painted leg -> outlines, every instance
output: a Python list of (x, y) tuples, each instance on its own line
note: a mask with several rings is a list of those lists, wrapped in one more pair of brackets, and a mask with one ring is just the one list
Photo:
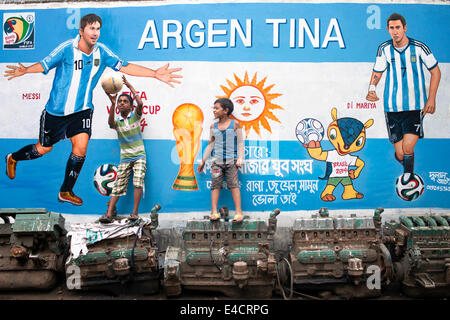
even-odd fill
[(325, 189), (323, 191), (321, 195), (321, 200), (329, 202), (329, 201), (333, 201), (336, 199), (334, 195), (332, 194), (335, 188), (335, 186), (331, 185), (327, 185)]
[(62, 185), (58, 194), (58, 200), (62, 202), (67, 202), (79, 206), (83, 204), (82, 199), (74, 194), (72, 190), (75, 184), (83, 166), (85, 159), (89, 137), (87, 133), (80, 133), (70, 138), (72, 143), (72, 152), (70, 155), (66, 165), (65, 177)]
[(65, 178), (62, 185), (60, 189), (61, 192), (72, 192), (72, 190), (75, 184), (83, 166), (85, 159), (85, 157), (81, 157), (76, 155), (73, 153), (71, 153), (68, 160), (67, 159), (65, 174)]
[(39, 142), (36, 145), (32, 144), (25, 146), (16, 152), (8, 154), (5, 158), (6, 162), (6, 172), (7, 176), (11, 179), (15, 178), (17, 162), (27, 160), (31, 160), (39, 158), (43, 155), (51, 151), (52, 147), (45, 148), (41, 146)]
[(417, 135), (408, 133), (404, 135), (402, 148), (403, 146), (404, 160), (403, 162), (404, 166), (404, 173), (413, 173), (414, 171), (414, 149), (417, 142), (419, 138)]
[(400, 140), (400, 141), (394, 144), (395, 153), (394, 154), (395, 159), (403, 166), (404, 153), (403, 150), (403, 140)]
[(40, 155), (44, 155), (52, 150), (53, 146), (47, 147), (42, 146), (39, 141), (38, 141), (36, 145), (36, 149), (37, 151)]
[(363, 198), (363, 194), (360, 193), (355, 190), (352, 184), (344, 186), (344, 192), (342, 195), (342, 199), (346, 200), (351, 199), (361, 199)]
[(412, 174), (414, 171), (414, 153), (412, 154), (405, 154), (404, 157), (404, 173), (408, 173)]

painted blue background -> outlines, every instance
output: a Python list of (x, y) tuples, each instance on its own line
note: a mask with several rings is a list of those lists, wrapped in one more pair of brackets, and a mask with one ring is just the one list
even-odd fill
[[(106, 212), (106, 202), (110, 198), (100, 195), (94, 188), (92, 178), (97, 167), (105, 163), (118, 163), (119, 148), (117, 141), (96, 139), (89, 142), (87, 158), (74, 190), (85, 202), (83, 206), (79, 207), (57, 202), (57, 194), (63, 179), (66, 161), (71, 149), (70, 141), (64, 141), (55, 145), (51, 153), (37, 160), (19, 162), (16, 179), (11, 181), (3, 174), (0, 179), (1, 207), (42, 207), (59, 212), (66, 212), (84, 214), (98, 214)], [(417, 201), (407, 202), (397, 197), (394, 186), (396, 178), (403, 172), (403, 168), (393, 159), (393, 148), (387, 139), (368, 139), (363, 150), (356, 153), (366, 164), (358, 178), (353, 181), (355, 189), (364, 194), (364, 198), (356, 200), (342, 200), (343, 187), (338, 185), (334, 193), (336, 201), (327, 203), (319, 199), (327, 181), (319, 180), (317, 193), (303, 192), (297, 193), (296, 205), (283, 205), (279, 200), (276, 206), (283, 210), (313, 210), (326, 206), (330, 209), (372, 209), (380, 206), (388, 208), (429, 207), (450, 208), (449, 192), (426, 191)], [(149, 212), (154, 203), (160, 203), (164, 208), (164, 212), (210, 211), (210, 192), (205, 183), (212, 178), (210, 174), (196, 174), (200, 190), (187, 192), (175, 190), (171, 188), (180, 167), (171, 161), (171, 151), (175, 145), (175, 141), (163, 140), (146, 140), (145, 145), (147, 152), (148, 169), (145, 182), (146, 188), (145, 197), (141, 203), (140, 212)], [(430, 171), (448, 171), (448, 160), (443, 155), (449, 150), (450, 144), (449, 139), (425, 139), (416, 145), (415, 171), (421, 175), (426, 185), (439, 185), (424, 174)], [(247, 180), (314, 180), (324, 176), (326, 166), (325, 162), (313, 160), (313, 174), (299, 175), (291, 171), (290, 175), (281, 179), (271, 175), (240, 175), (243, 211), (269, 211), (273, 209), (272, 205), (256, 207), (252, 205), (252, 195), (257, 193), (246, 192), (245, 188)], [(298, 141), (280, 142), (280, 159), (311, 159), (306, 150)], [(1, 139), (0, 150), (15, 150), (26, 144), (35, 143), (34, 140), (13, 139), (9, 140)], [(132, 207), (132, 191), (118, 201), (118, 211), (128, 213)], [(229, 191), (225, 190), (221, 192), (220, 204), (234, 208)], [(333, 149), (329, 141), (322, 141), (323, 150)], [(5, 164), (2, 160), (0, 164), (0, 171), (5, 172)], [(258, 143), (246, 141), (246, 145)], [(201, 148), (206, 148), (206, 140)]]

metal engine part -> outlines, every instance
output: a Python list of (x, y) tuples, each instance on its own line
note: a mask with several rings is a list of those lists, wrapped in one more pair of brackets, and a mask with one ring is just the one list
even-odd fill
[(273, 250), (273, 236), (276, 230), (276, 217), (281, 211), (277, 209), (271, 213), (267, 222), (246, 217), (242, 222), (236, 223), (229, 221), (227, 208), (221, 207), (222, 219), (213, 222), (207, 217), (200, 220), (188, 220), (186, 227), (183, 232), (183, 248), (169, 246), (166, 252), (164, 266), (164, 287), (168, 296), (175, 296), (181, 294), (182, 288), (205, 291), (217, 291), (231, 297), (269, 298), (272, 294), (276, 272), (276, 262)]
[(64, 270), (65, 236), (67, 232), (64, 227), (64, 219), (61, 214), (49, 212), (45, 209), (32, 209), (22, 208), (20, 209), (0, 209), (0, 218), (4, 223), (0, 224), (0, 290), (49, 290), (55, 286)]
[[(136, 234), (127, 237), (104, 239), (88, 245), (88, 254), (81, 255), (74, 259), (69, 258), (66, 265), (67, 288), (71, 290), (108, 290), (117, 293), (138, 291), (140, 293), (151, 294), (158, 292), (160, 288), (159, 281), (161, 271), (158, 264), (158, 248), (152, 232), (158, 225), (158, 212), (161, 208), (160, 204), (151, 209), (151, 224), (141, 225), (140, 229), (142, 233), (140, 237)], [(129, 223), (129, 226), (139, 226), (140, 219)], [(78, 279), (73, 280), (76, 274)]]
[(401, 215), (398, 222), (392, 221), (385, 223), (383, 227), (383, 240), (390, 249), (394, 263), (394, 267), (395, 279), (401, 282), (404, 293), (413, 297), (450, 297), (450, 216), (442, 215), (430, 215), (426, 216), (410, 215)]
[(314, 291), (329, 290), (334, 291), (337, 295), (347, 298), (375, 297), (381, 295), (381, 288), (378, 284), (374, 285), (366, 285), (371, 275), (379, 276), (379, 284), (391, 281), (391, 275), (392, 264), (389, 252), (382, 242), (380, 232), (382, 208), (377, 208), (373, 217), (357, 217), (354, 213), (347, 217), (330, 217), (326, 208), (322, 208), (318, 215), (314, 215), (310, 218), (302, 218), (294, 220), (292, 248), (287, 262), (291, 264), (292, 274), (287, 274), (288, 270), (284, 262), (279, 265), (280, 277), (286, 286), (291, 276), (296, 288), (300, 291)]

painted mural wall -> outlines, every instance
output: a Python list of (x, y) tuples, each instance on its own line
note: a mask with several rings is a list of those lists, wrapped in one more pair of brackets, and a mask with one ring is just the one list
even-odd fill
[[(314, 210), (325, 206), (331, 209), (414, 208), (450, 208), (450, 161), (449, 103), (450, 99), (450, 46), (446, 39), (450, 33), (450, 5), (440, 4), (325, 3), (155, 3), (144, 6), (130, 4), (125, 7), (60, 7), (56, 8), (0, 6), (2, 26), (2, 48), (0, 52), (0, 68), (3, 74), (8, 65), (28, 65), (42, 60), (62, 43), (77, 36), (80, 18), (89, 13), (96, 13), (104, 20), (99, 41), (121, 59), (153, 69), (169, 63), (171, 68), (181, 68), (181, 84), (171, 86), (151, 78), (128, 77), (144, 103), (141, 130), (147, 155), (147, 172), (140, 212), (149, 212), (154, 203), (160, 203), (166, 212), (210, 211), (211, 164), (209, 160), (201, 174), (196, 170), (209, 140), (209, 129), (213, 121), (212, 105), (218, 97), (228, 97), (234, 102), (233, 118), (243, 126), (245, 142), (245, 162), (239, 174), (243, 211), (268, 211), (276, 207), (286, 211)], [(379, 45), (391, 38), (386, 28), (387, 17), (394, 12), (401, 13), (407, 20), (407, 35), (426, 44), (435, 56), (442, 74), (436, 99), (436, 112), (423, 118), (424, 138), (419, 140), (415, 149), (415, 172), (423, 181), (423, 194), (413, 201), (405, 201), (396, 194), (396, 180), (404, 171), (394, 157), (394, 149), (388, 138), (383, 97), (386, 72), (377, 87), (378, 102), (365, 100)], [(70, 139), (58, 142), (50, 153), (38, 159), (18, 162), (15, 180), (5, 176), (5, 161), (0, 161), (0, 207), (43, 207), (56, 212), (76, 214), (103, 214), (109, 198), (99, 193), (93, 183), (94, 172), (101, 164), (119, 164), (120, 151), (116, 132), (108, 127), (109, 100), (99, 83), (93, 91), (92, 133), (85, 162), (73, 191), (85, 201), (80, 207), (58, 202), (57, 196), (71, 149)], [(4, 156), (38, 140), (41, 114), (48, 99), (55, 73), (54, 69), (47, 73), (30, 74), (8, 81), (6, 77), (1, 78), (0, 150)], [(133, 202), (131, 181), (128, 193), (118, 204), (118, 212), (130, 212)], [(220, 205), (234, 206), (229, 191), (221, 191)], [(429, 90), (430, 74), (424, 66), (425, 87)]]

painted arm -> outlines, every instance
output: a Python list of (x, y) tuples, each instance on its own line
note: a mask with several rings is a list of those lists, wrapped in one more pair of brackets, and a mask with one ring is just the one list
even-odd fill
[(356, 161), (355, 166), (358, 168), (354, 170), (349, 170), (349, 177), (352, 179), (357, 179), (360, 174), (365, 164), (363, 161), (358, 158)]
[(434, 68), (430, 70), (431, 77), (430, 82), (429, 96), (425, 106), (423, 110), (423, 116), (427, 113), (434, 114), (436, 107), (436, 95), (440, 80), (441, 76), (441, 72), (440, 71), (439, 66), (435, 66)]
[(240, 168), (242, 167), (244, 159), (244, 146), (242, 129), (241, 124), (240, 126), (239, 122), (235, 121), (235, 128), (237, 139), (237, 143), (238, 151), (237, 149), (238, 157), (236, 164), (237, 167)]
[(10, 80), (16, 77), (19, 77), (24, 75), (28, 73), (41, 73), (45, 71), (43, 67), (40, 62), (38, 62), (28, 67), (26, 67), (21, 63), (20, 62), (18, 66), (8, 65), (6, 67), (10, 69), (5, 70), (5, 74), (4, 75), (5, 77), (9, 77), (8, 80)]
[(322, 161), (326, 161), (328, 153), (327, 151), (323, 151), (322, 149), (319, 141), (311, 141), (307, 144), (309, 145), (302, 144), (307, 148), (307, 150), (310, 156), (314, 159)]
[[(371, 76), (369, 89), (368, 93), (366, 97), (366, 100), (374, 102), (379, 100), (379, 99), (376, 94), (375, 88), (379, 82), (381, 78), (383, 73), (373, 71)], [(373, 86), (375, 87), (370, 87)]]
[(209, 158), (214, 147), (215, 139), (213, 133), (213, 124), (210, 128), (210, 138), (209, 143), (206, 149), (205, 150), (202, 161), (201, 162), (197, 168), (197, 172), (201, 173), (203, 170), (203, 168), (207, 159)]
[(125, 76), (122, 76), (123, 82), (130, 90), (130, 91), (132, 95), (135, 99), (137, 104), (136, 112), (140, 117), (142, 114), (143, 104), (142, 100), (138, 94), (136, 92), (134, 88), (128, 81)]
[(167, 84), (172, 87), (174, 87), (172, 83), (176, 83), (180, 84), (181, 82), (175, 79), (178, 78), (182, 78), (182, 76), (177, 74), (172, 74), (183, 69), (179, 68), (168, 69), (169, 64), (164, 65), (156, 70), (153, 70), (149, 68), (135, 64), (130, 63), (126, 66), (122, 66), (119, 71), (124, 73), (128, 75), (140, 77), (149, 77), (157, 79)]

